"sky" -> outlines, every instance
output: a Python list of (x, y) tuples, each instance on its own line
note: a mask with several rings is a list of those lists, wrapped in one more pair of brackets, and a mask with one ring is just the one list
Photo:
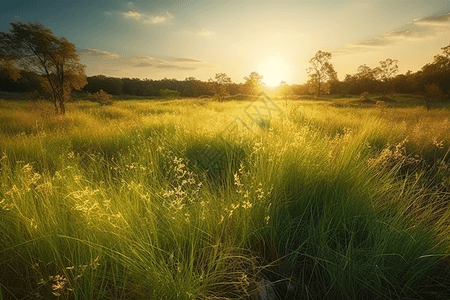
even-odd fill
[(346, 74), (354, 74), (362, 63), (374, 68), (385, 58), (398, 59), (399, 73), (404, 73), (408, 70), (417, 71), (424, 65), (433, 61), (433, 56), (442, 53), (441, 48), (450, 44), (450, 1), (430, 0), (300, 0), (296, 1), (234, 0), (167, 1), (71, 0), (48, 1), (44, 0), (16, 0), (3, 3), (0, 13), (0, 31), (7, 32), (12, 22), (38, 22), (51, 29), (56, 36), (67, 38), (77, 46), (81, 62), (86, 65), (86, 74), (147, 79), (175, 78), (179, 81), (191, 76), (201, 80), (213, 79), (216, 73), (226, 73), (236, 83), (244, 82), (244, 77), (255, 71), (264, 77), (263, 82), (269, 86), (278, 85), (282, 79), (289, 84), (301, 84), (306, 82), (309, 61), (318, 50), (332, 53), (331, 62), (342, 81)]

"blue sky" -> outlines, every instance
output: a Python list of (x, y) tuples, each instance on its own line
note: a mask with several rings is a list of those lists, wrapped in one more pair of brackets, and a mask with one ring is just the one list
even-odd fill
[(109, 76), (160, 79), (164, 77), (182, 79), (191, 76), (204, 80), (214, 77), (215, 73), (225, 72), (236, 82), (242, 82), (244, 76), (256, 71), (263, 75), (267, 84), (272, 85), (284, 80), (290, 84), (306, 82), (307, 78), (306, 70), (309, 59), (319, 50), (333, 53), (332, 61), (340, 79), (355, 72), (360, 64), (376, 67), (379, 61), (387, 58), (398, 59), (401, 72), (416, 71), (440, 52), (440, 48), (450, 44), (450, 1), (391, 0), (333, 1), (244, 1), (122, 1), (114, 0), (92, 1), (9, 1), (3, 4), (0, 14), (0, 31), (8, 31), (10, 22), (39, 22), (50, 29), (58, 36), (65, 36), (77, 46), (88, 75), (104, 74)]

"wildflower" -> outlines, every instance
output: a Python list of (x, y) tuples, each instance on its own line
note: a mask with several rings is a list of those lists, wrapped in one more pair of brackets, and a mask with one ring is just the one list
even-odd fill
[(442, 149), (444, 148), (443, 140), (439, 142), (436, 141), (438, 140), (434, 137), (432, 141), (433, 145), (437, 147), (435, 148)]
[(98, 263), (99, 259), (98, 255), (90, 265), (92, 269), (95, 269), (99, 266), (101, 265)]
[(244, 209), (248, 209), (252, 207), (252, 203), (249, 201), (245, 201), (242, 203), (242, 206)]
[(4, 197), (0, 202), (0, 208), (7, 211), (12, 209), (14, 206), (14, 204), (12, 203), (8, 203)]
[(67, 279), (64, 276), (58, 275), (54, 276), (50, 276), (49, 279), (54, 282), (52, 285), (52, 294), (56, 296), (57, 297), (61, 296), (61, 295), (64, 290), (67, 283)]

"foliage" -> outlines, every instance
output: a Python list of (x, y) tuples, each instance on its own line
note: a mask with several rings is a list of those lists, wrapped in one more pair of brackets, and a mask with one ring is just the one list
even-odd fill
[(433, 83), (438, 84), (445, 93), (450, 93), (450, 43), (448, 46), (441, 48), (444, 54), (439, 54), (435, 56), (433, 62), (425, 65), (422, 69), (419, 78), (424, 87)]
[(383, 94), (383, 95), (387, 95), (388, 93), (392, 92), (393, 85), (392, 83), (396, 73), (398, 72), (398, 60), (393, 60), (389, 58), (387, 59), (379, 62), (380, 66), (375, 69), (375, 76), (379, 81), (381, 84), (381, 90)]
[(434, 106), (436, 102), (440, 101), (446, 98), (445, 94), (438, 84), (434, 83), (429, 85), (425, 86), (425, 92), (424, 96), (425, 106), (427, 110), (429, 110)]
[(104, 105), (112, 105), (113, 101), (112, 100), (112, 95), (109, 94), (101, 89), (99, 91), (93, 94), (88, 93), (88, 99), (94, 102), (96, 102), (103, 106)]
[(211, 79), (211, 77), (208, 81), (209, 85), (209, 90), (210, 90), (212, 94), (214, 94), (218, 101), (221, 102), (223, 101), (226, 95), (228, 95), (227, 89), (227, 85), (231, 83), (231, 78), (226, 75), (226, 73), (216, 73), (215, 75), (215, 79)]
[(164, 89), (163, 91), (161, 88), (160, 92), (161, 96), (166, 99), (178, 99), (180, 96), (180, 92), (176, 90)]
[(365, 92), (361, 94), (360, 97), (361, 100), (369, 100), (369, 99), (368, 95), (369, 97), (369, 92)]
[(252, 72), (248, 77), (244, 77), (245, 82), (243, 86), (241, 88), (242, 92), (248, 95), (255, 96), (259, 94), (264, 83), (262, 82), (263, 76), (258, 74), (257, 72)]
[(354, 94), (359, 94), (363, 92), (376, 93), (377, 91), (378, 83), (376, 79), (376, 69), (373, 69), (366, 65), (362, 65), (358, 67), (357, 72), (353, 75), (347, 74), (344, 80), (344, 85), (346, 86), (347, 92)]
[(293, 95), (293, 91), (292, 87), (288, 85), (285, 81), (281, 81), (278, 91), (279, 95), (285, 100), (285, 105), (287, 105), (287, 100)]
[(70, 98), (72, 89), (81, 90), (87, 83), (83, 65), (79, 63), (79, 58), (74, 44), (64, 37), (59, 38), (54, 35), (51, 30), (38, 23), (30, 23), (26, 24), (19, 22), (11, 23), (12, 28), (9, 33), (0, 32), (0, 56), (1, 66), (12, 79), (17, 80), (20, 75), (20, 69), (35, 73), (43, 91), (47, 95), (47, 99), (53, 103), (56, 113), (61, 114), (65, 114), (65, 104)]
[(310, 92), (317, 95), (318, 97), (323, 93), (330, 94), (331, 82), (337, 80), (337, 74), (333, 66), (329, 61), (332, 57), (331, 53), (319, 50), (315, 55), (309, 62), (312, 66), (306, 70), (308, 71), (309, 77), (308, 83)]

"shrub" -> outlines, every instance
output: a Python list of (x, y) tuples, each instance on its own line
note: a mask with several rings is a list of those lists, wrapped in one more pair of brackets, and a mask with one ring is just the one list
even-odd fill
[(160, 92), (161, 96), (166, 99), (176, 99), (180, 97), (180, 92), (176, 90), (164, 89), (163, 91), (161, 88)]
[(368, 95), (369, 97), (369, 92), (364, 92), (360, 95), (360, 99), (363, 100), (369, 100), (369, 99)]
[(112, 95), (109, 94), (101, 89), (99, 91), (93, 94), (88, 93), (88, 98), (90, 101), (97, 102), (101, 105), (112, 105), (113, 101), (112, 100)]
[(429, 110), (439, 101), (445, 99), (446, 95), (438, 84), (433, 83), (429, 85), (425, 86), (425, 97), (424, 97), (426, 109)]

